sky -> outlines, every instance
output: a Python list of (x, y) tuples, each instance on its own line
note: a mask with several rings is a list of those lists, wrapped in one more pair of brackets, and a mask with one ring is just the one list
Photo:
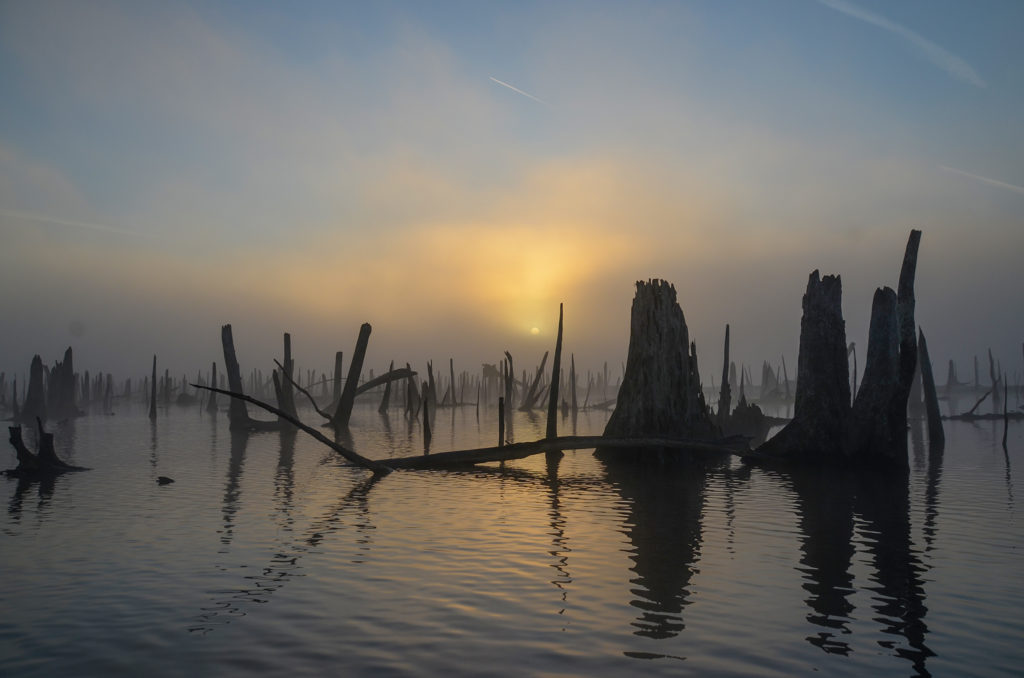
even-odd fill
[(873, 290), (896, 283), (909, 229), (923, 230), (917, 276), (917, 320), (926, 333), (939, 382), (952, 358), (965, 379), (990, 346), (1006, 371), (1021, 371), (1024, 328), (1019, 274), (1024, 243), (1024, 4), (1015, 0), (684, 0), (669, 2), (72, 2), (0, 0), (0, 370), (23, 375), (36, 352), (50, 365), (73, 345), (77, 368), (135, 377), (148, 373), (153, 353), (175, 375), (222, 363), (219, 328), (231, 322), (242, 368), (270, 370), (289, 331), (299, 368), (330, 369), (337, 349), (349, 355), (362, 322), (373, 325), (366, 368), (453, 358), (459, 371), (499, 360), (506, 349), (526, 368), (553, 347), (559, 303), (565, 306), (565, 349), (582, 369), (621, 368), (628, 348), (630, 306), (636, 281), (660, 277), (675, 284), (706, 383), (719, 379), (724, 327), (731, 323), (732, 355), (760, 377), (760, 362), (796, 364), (801, 299), (810, 271), (842, 275), (847, 336), (863, 357)]

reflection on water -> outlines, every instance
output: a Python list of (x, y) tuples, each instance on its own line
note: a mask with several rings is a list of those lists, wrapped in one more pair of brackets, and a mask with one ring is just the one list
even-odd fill
[(634, 597), (630, 604), (643, 611), (633, 624), (636, 635), (659, 639), (671, 638), (686, 628), (682, 610), (689, 602), (689, 587), (700, 553), (707, 468), (703, 462), (682, 460), (667, 464), (636, 464), (622, 460), (628, 453), (611, 455), (603, 461), (608, 482), (614, 486), (629, 506), (626, 533), (632, 545), (633, 572), (637, 575), (629, 581), (636, 586), (629, 591)]
[[(324, 674), (355, 665), (352, 674), (444, 674), (495, 665), (508, 671), (525, 657), (537, 658), (521, 672), (611, 676), (635, 673), (640, 658), (646, 673), (718, 673), (943, 675), (980, 660), (992, 675), (1010, 675), (1024, 658), (1016, 643), (1024, 629), (1015, 614), (1024, 600), (1018, 577), (1023, 536), (1014, 519), (1011, 469), (1022, 438), (1001, 450), (1001, 427), (949, 424), (946, 449), (931, 446), (919, 421), (910, 422), (910, 471), (895, 474), (749, 467), (735, 462), (696, 460), (641, 466), (594, 458), (587, 450), (453, 472), (399, 472), (377, 480), (291, 429), (253, 435), (229, 433), (225, 417), (196, 422), (192, 412), (172, 408), (152, 424), (146, 416), (78, 420), (54, 426), (60, 453), (95, 470), (40, 482), (8, 481), (0, 564), (0, 605), (21, 612), (0, 621), (0, 660), (11, 675), (103, 675), (116, 672), (119, 660), (159, 667), (182, 656), (238, 668), (239, 632), (245, 634), (248, 672)], [(378, 457), (422, 451), (422, 422), (371, 408), (337, 436), (340, 443)], [(497, 431), (495, 411), (453, 408), (435, 416), (436, 449), (492, 444)], [(543, 415), (515, 412), (515, 425), (523, 439), (542, 436)], [(577, 424), (584, 435), (603, 428), (604, 419), (582, 412)], [(176, 485), (158, 489), (152, 479), (157, 471), (175, 476)], [(79, 657), (94, 657), (94, 667), (76, 671)], [(768, 613), (753, 619), (747, 607)]]
[(243, 430), (233, 430), (230, 436), (230, 455), (226, 481), (224, 487), (222, 505), (223, 527), (219, 531), (221, 543), (223, 547), (220, 552), (227, 553), (233, 537), (235, 524), (235, 518), (239, 508), (239, 502), (241, 493), (240, 482), (245, 462), (246, 449), (250, 434)]

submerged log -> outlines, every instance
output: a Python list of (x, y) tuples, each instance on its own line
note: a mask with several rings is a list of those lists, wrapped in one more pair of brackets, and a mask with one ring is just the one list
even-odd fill
[(625, 372), (618, 394), (615, 408), (606, 425), (604, 435), (611, 438), (665, 437), (670, 438), (710, 438), (719, 435), (704, 405), (696, 369), (696, 356), (688, 353), (689, 337), (683, 313), (677, 301), (675, 287), (665, 281), (654, 279), (646, 282), (638, 281), (631, 311), (631, 330)]

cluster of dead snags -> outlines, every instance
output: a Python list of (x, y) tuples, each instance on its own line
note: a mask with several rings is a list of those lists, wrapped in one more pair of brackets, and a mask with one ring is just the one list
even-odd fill
[[(568, 449), (628, 450), (639, 459), (645, 449), (663, 457), (666, 450), (707, 454), (735, 454), (747, 460), (866, 466), (906, 466), (907, 399), (917, 365), (921, 362), (931, 442), (941, 444), (942, 428), (925, 340), (914, 322), (914, 281), (921, 231), (911, 230), (896, 292), (886, 286), (876, 290), (872, 308), (867, 363), (860, 388), (851, 402), (845, 323), (841, 312), (841, 279), (812, 272), (803, 301), (794, 417), (778, 434), (752, 451), (744, 438), (722, 438), (732, 415), (726, 410), (713, 416), (702, 395), (694, 344), (688, 344), (687, 329), (672, 286), (659, 280), (638, 283), (632, 309), (629, 353), (616, 407), (602, 436), (558, 436), (556, 420), (562, 337), (562, 310), (553, 361), (546, 438), (535, 441), (472, 449), (379, 460), (369, 459), (323, 435), (290, 412), (241, 393), (241, 378), (231, 379), (233, 355), (228, 356), (228, 339), (225, 348), (231, 390), (202, 387), (231, 397), (240, 421), (249, 421), (243, 403), (250, 402), (302, 430), (341, 454), (347, 461), (382, 475), (398, 469), (436, 469), (518, 459), (540, 453), (557, 455)], [(351, 400), (331, 418), (337, 427), (340, 415), (350, 413)], [(359, 337), (364, 351), (368, 324)]]
[[(688, 331), (672, 285), (659, 280), (638, 281), (631, 314), (631, 331), (627, 363), (616, 405), (602, 436), (557, 436), (557, 419), (562, 342), (562, 308), (552, 367), (546, 437), (537, 441), (505, 444), (501, 433), (498, 446), (378, 460), (369, 459), (331, 439), (298, 418), (290, 388), (295, 387), (314, 400), (293, 379), (287, 334), (285, 364), (277, 363), (284, 380), (274, 373), (278, 407), (244, 394), (229, 324), (221, 329), (229, 389), (192, 385), (231, 397), (229, 412), (232, 430), (269, 430), (285, 423), (301, 429), (354, 464), (380, 475), (399, 469), (437, 469), (519, 459), (540, 453), (556, 455), (570, 449), (626, 450), (637, 459), (674, 453), (736, 455), (746, 460), (865, 466), (906, 466), (907, 401), (915, 371), (920, 361), (932, 445), (942, 443), (942, 426), (926, 343), (914, 321), (914, 281), (921, 231), (912, 230), (906, 247), (897, 292), (887, 287), (876, 289), (872, 308), (867, 361), (859, 391), (851, 401), (845, 325), (841, 309), (841, 279), (837, 276), (810, 275), (803, 303), (794, 416), (777, 435), (752, 450), (747, 437), (721, 435), (752, 414), (746, 410), (730, 412), (726, 378), (717, 415), (705, 403), (698, 370), (695, 344), (688, 342)], [(358, 387), (358, 380), (371, 329), (368, 323), (361, 327), (347, 383), (329, 414), (314, 406), (337, 430), (347, 427), (356, 395), (376, 386), (413, 378), (417, 374), (409, 368), (394, 370)], [(18, 452), (19, 468), (10, 473), (57, 473), (77, 469), (58, 460), (40, 424), (40, 454), (34, 455), (21, 443), (20, 427), (11, 428), (11, 442)], [(276, 415), (279, 421), (261, 421), (248, 417), (246, 401)]]

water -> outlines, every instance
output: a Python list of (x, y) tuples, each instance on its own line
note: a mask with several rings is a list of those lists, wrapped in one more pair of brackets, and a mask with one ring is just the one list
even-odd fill
[[(1023, 531), (1016, 513), (1013, 470), (1024, 467), (1024, 426), (1011, 423), (1008, 455), (1001, 448), (1002, 423), (947, 423), (945, 453), (929, 454), (926, 436), (913, 427), (910, 477), (773, 471), (720, 461), (641, 469), (604, 464), (588, 450), (567, 453), (555, 468), (543, 456), (461, 472), (397, 472), (375, 482), (302, 433), (231, 436), (226, 417), (171, 406), (152, 425), (142, 406), (123, 405), (116, 416), (93, 415), (54, 426), (59, 455), (94, 470), (63, 476), (46, 485), (0, 480), (6, 512), (0, 518), (0, 669), (4, 676), (433, 675), (891, 675), (1019, 675), (1024, 653)], [(396, 413), (383, 420), (370, 405), (356, 407), (350, 444), (376, 458), (423, 452), (422, 430)], [(496, 437), (496, 412), (466, 407), (437, 413), (432, 451), (491, 444)], [(518, 414), (513, 430), (517, 441), (543, 437), (544, 416)], [(606, 414), (581, 414), (575, 428), (580, 435), (602, 431)], [(15, 457), (8, 445), (0, 464), (13, 468)], [(160, 487), (161, 474), (177, 481)]]

